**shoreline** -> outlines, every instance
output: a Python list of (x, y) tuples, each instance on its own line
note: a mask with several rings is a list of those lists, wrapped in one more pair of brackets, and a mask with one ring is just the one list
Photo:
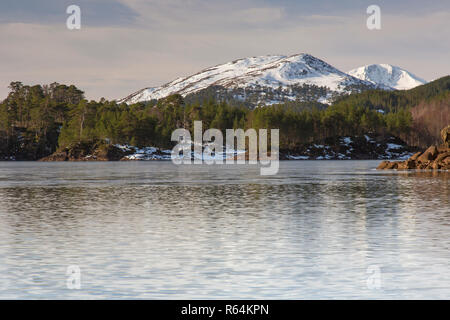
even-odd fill
[[(279, 149), (279, 160), (286, 160), (290, 161), (301, 160), (405, 160), (421, 149), (417, 147), (409, 146), (399, 138), (392, 136), (381, 136), (366, 134), (361, 136), (346, 136), (329, 138), (293, 147)], [(61, 161), (171, 161), (171, 149), (149, 146), (138, 147), (125, 144), (108, 144), (102, 141), (87, 141), (73, 144), (44, 157), (38, 159), (24, 155), (4, 156), (0, 161), (39, 161), (44, 162)], [(248, 160), (248, 151), (225, 147), (225, 151), (218, 153), (217, 157), (232, 158), (245, 153)], [(203, 158), (200, 154), (192, 154), (192, 158)], [(208, 144), (202, 146), (204, 152), (209, 148)], [(211, 149), (207, 154), (214, 154)]]

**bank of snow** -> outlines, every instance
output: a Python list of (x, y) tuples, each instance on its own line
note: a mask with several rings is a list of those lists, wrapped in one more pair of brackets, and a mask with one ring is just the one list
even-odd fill
[[(127, 145), (118, 145), (118, 144), (114, 146), (119, 149), (128, 154), (120, 160), (138, 160), (142, 161), (159, 160), (171, 160), (171, 156), (172, 150), (167, 150), (154, 147), (138, 147)], [(212, 160), (223, 159), (221, 160), (232, 159), (239, 155), (247, 153), (245, 150), (236, 150), (229, 148), (224, 148), (223, 152), (215, 152), (210, 145), (206, 144), (201, 146), (202, 152), (192, 151), (191, 154), (191, 159), (200, 159), (205, 161)], [(189, 144), (189, 147), (193, 145)]]
[(129, 154), (123, 157), (122, 160), (148, 160), (146, 161), (153, 160), (171, 160), (171, 150), (166, 150), (154, 147), (143, 147), (141, 148), (133, 146), (127, 145), (122, 145), (116, 144), (115, 147), (118, 148), (124, 152), (129, 153)]

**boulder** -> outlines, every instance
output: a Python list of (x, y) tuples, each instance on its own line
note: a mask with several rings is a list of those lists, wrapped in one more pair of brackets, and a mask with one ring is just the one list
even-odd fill
[(435, 161), (431, 164), (431, 168), (434, 170), (437, 170), (441, 168), (440, 164), (436, 161)]
[(431, 146), (421, 155), (417, 158), (417, 161), (422, 163), (426, 163), (426, 162), (435, 160), (438, 154), (438, 150), (436, 146), (432, 145), (434, 146)]
[(443, 140), (444, 147), (449, 148), (450, 148), (450, 125), (446, 126), (448, 127), (443, 128), (441, 132), (441, 136)]
[(418, 152), (416, 153), (408, 159), (412, 160), (416, 161), (418, 158), (422, 153), (423, 152)]
[(445, 151), (447, 152), (443, 152), (439, 154), (438, 155), (435, 160), (437, 162), (443, 162), (445, 159), (450, 157), (450, 151)]
[(386, 165), (385, 169), (397, 169), (398, 167), (398, 163), (396, 162), (389, 162), (387, 166)]
[(417, 168), (417, 164), (415, 160), (409, 159), (404, 162), (406, 166), (406, 169), (415, 169)]
[(407, 160), (402, 162), (398, 162), (398, 169), (401, 170), (417, 169), (417, 165), (416, 161), (409, 159)]
[(420, 163), (417, 168), (420, 169), (426, 169), (427, 168), (427, 164), (421, 163)]
[(378, 165), (377, 170), (382, 170), (387, 168), (390, 162), (388, 161), (383, 161)]
[(397, 162), (397, 169), (400, 170), (404, 170), (408, 169), (407, 166), (407, 165), (406, 161), (402, 161), (404, 162)]

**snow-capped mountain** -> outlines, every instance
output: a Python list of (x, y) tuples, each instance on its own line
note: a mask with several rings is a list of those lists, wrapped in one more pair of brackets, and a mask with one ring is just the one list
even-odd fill
[(399, 90), (407, 90), (426, 83), (428, 82), (399, 67), (386, 64), (373, 64), (360, 67), (349, 71), (348, 74), (352, 76), (375, 84), (382, 88), (388, 89), (391, 88)]
[(240, 59), (231, 62), (206, 69), (196, 74), (183, 78), (179, 78), (162, 86), (142, 89), (117, 102), (133, 103), (163, 98), (176, 93), (185, 96), (213, 87), (216, 91), (239, 100), (251, 101), (255, 104), (273, 104), (287, 100), (308, 101), (316, 101), (328, 103), (337, 95), (349, 93), (375, 87), (373, 83), (356, 78), (341, 71), (323, 61), (308, 54), (299, 54), (291, 56), (271, 55)]

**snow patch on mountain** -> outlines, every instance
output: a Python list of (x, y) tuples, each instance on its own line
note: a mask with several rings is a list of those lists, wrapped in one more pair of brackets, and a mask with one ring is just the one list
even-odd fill
[(348, 74), (359, 79), (370, 82), (384, 89), (388, 89), (391, 88), (399, 90), (407, 90), (426, 83), (428, 82), (399, 67), (386, 64), (373, 64), (360, 67), (349, 71)]
[[(266, 90), (279, 90), (283, 93), (270, 101), (264, 101), (264, 94), (261, 94), (263, 103), (268, 104), (282, 102), (283, 99), (292, 100), (299, 99), (298, 95), (292, 93), (292, 86), (310, 85), (327, 88), (327, 92), (318, 98), (317, 101), (329, 103), (333, 95), (347, 93), (352, 86), (365, 86), (374, 87), (372, 83), (349, 75), (339, 70), (325, 62), (308, 54), (299, 54), (291, 56), (271, 55), (239, 59), (234, 61), (206, 69), (196, 74), (183, 78), (179, 78), (160, 87), (146, 88), (132, 94), (117, 102), (133, 103), (163, 98), (173, 94), (179, 94), (183, 96), (198, 92), (211, 86), (218, 86), (229, 89), (242, 89), (255, 92), (260, 92)], [(237, 98), (245, 100), (246, 91), (243, 96)]]

